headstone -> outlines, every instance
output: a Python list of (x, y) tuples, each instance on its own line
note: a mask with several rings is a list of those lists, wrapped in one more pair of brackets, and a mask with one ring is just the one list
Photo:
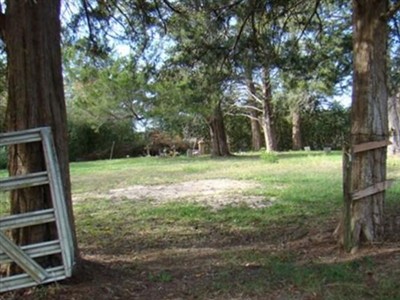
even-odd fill
[(206, 153), (206, 145), (204, 141), (202, 140), (198, 142), (199, 152), (200, 155), (205, 155)]

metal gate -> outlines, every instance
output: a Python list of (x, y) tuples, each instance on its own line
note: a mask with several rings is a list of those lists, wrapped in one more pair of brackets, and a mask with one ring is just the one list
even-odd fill
[[(49, 209), (7, 216), (0, 219), (0, 265), (15, 263), (26, 273), (10, 276), (0, 276), (0, 292), (10, 291), (15, 289), (28, 287), (60, 280), (70, 277), (74, 261), (74, 250), (71, 230), (68, 216), (58, 162), (50, 127), (43, 127), (23, 131), (0, 134), (0, 146), (37, 142), (42, 142), (46, 171), (11, 177), (0, 180), (0, 190), (5, 191), (43, 185), (49, 185), (52, 200), (53, 208)], [(19, 246), (13, 243), (5, 233), (5, 231), (28, 226), (55, 222), (59, 239), (29, 245)], [(49, 268), (42, 267), (33, 259), (59, 253), (62, 259), (62, 265)]]

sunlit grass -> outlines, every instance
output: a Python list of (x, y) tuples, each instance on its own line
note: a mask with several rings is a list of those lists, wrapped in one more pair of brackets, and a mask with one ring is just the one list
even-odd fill
[[(8, 197), (9, 193), (0, 190), (0, 218), (3, 214), (4, 215), (9, 213), (9, 202)], [(8, 176), (8, 171), (4, 169), (0, 169), (0, 179)]]
[[(191, 295), (200, 299), (215, 298), (234, 298), (240, 295), (244, 298), (262, 298), (266, 295), (280, 299), (346, 299), (351, 295), (352, 299), (398, 299), (400, 295), (398, 281), (399, 276), (398, 259), (389, 262), (395, 266), (390, 269), (384, 268), (378, 258), (367, 256), (340, 262), (325, 262), (319, 256), (318, 243), (309, 242), (319, 234), (332, 232), (339, 219), (342, 206), (342, 159), (339, 151), (328, 154), (321, 152), (286, 152), (276, 154), (277, 159), (273, 163), (260, 157), (259, 152), (230, 158), (213, 159), (209, 157), (193, 157), (161, 158), (151, 157), (75, 163), (71, 164), (72, 193), (80, 199), (74, 203), (75, 220), (80, 249), (83, 255), (97, 255), (101, 257), (141, 257), (135, 264), (151, 284), (168, 284), (179, 279), (180, 274), (173, 268), (166, 269), (161, 263), (159, 268), (146, 268), (146, 258), (149, 253), (162, 257), (169, 250), (172, 254), (167, 258), (176, 262), (176, 269), (182, 268), (182, 258), (196, 264), (197, 256), (186, 257), (182, 254), (198, 249), (199, 253), (210, 251), (210, 259), (199, 263), (201, 270), (188, 271), (208, 274), (200, 284), (191, 287)], [(151, 185), (175, 183), (193, 180), (225, 178), (257, 182), (258, 186), (248, 190), (245, 194), (264, 197), (271, 205), (256, 209), (245, 204), (225, 206), (217, 210), (204, 204), (191, 202), (189, 197), (155, 205), (154, 199), (143, 199), (137, 201), (107, 197), (109, 189), (124, 188), (134, 185)], [(400, 159), (391, 157), (388, 161), (388, 178), (400, 179)], [(396, 182), (387, 193), (387, 202), (389, 206), (399, 205), (400, 185)], [(287, 246), (304, 238), (306, 245), (293, 247)], [(335, 241), (328, 234), (328, 247), (335, 247)], [(373, 290), (369, 288), (369, 280), (372, 275), (376, 285)], [(308, 255), (309, 251), (315, 251), (315, 255)]]
[(7, 213), (8, 215), (10, 211), (9, 198), (9, 194), (8, 192), (4, 192), (0, 191), (0, 217), (6, 215)]
[[(116, 201), (106, 198), (88, 198), (75, 204), (75, 210), (79, 241), (83, 252), (101, 254), (124, 255), (133, 251), (140, 253), (149, 249), (188, 249), (204, 247), (218, 249), (213, 259), (218, 262), (218, 267), (213, 272), (213, 281), (206, 287), (192, 289), (193, 295), (204, 297), (239, 295), (258, 296), (274, 293), (284, 299), (302, 295), (327, 299), (343, 299), (351, 295), (356, 299), (386, 297), (394, 299), (398, 294), (395, 289), (398, 280), (387, 276), (377, 279), (382, 287), (372, 291), (367, 288), (368, 273), (379, 264), (374, 259), (364, 258), (347, 262), (328, 264), (320, 262), (317, 257), (309, 261), (302, 261), (302, 253), (283, 248), (279, 250), (280, 245), (302, 237), (316, 230), (333, 230), (340, 215), (342, 204), (341, 154), (337, 152), (327, 155), (321, 152), (289, 152), (277, 154), (277, 161), (271, 163), (260, 158), (256, 155), (217, 159), (207, 158), (136, 158), (111, 161), (72, 164), (73, 193), (77, 194), (123, 187), (138, 184), (148, 185), (172, 183), (198, 179), (227, 178), (258, 182), (260, 187), (249, 190), (247, 194), (262, 196), (273, 201), (273, 205), (255, 210), (247, 206), (228, 206), (216, 211), (206, 206), (182, 200), (154, 206), (151, 200), (138, 202), (127, 200)], [(150, 281), (167, 283), (175, 276), (160, 266), (161, 270), (148, 272)], [(390, 159), (388, 165), (388, 177), (396, 179), (400, 177), (400, 160)], [(393, 203), (400, 193), (400, 186), (396, 183), (393, 189), (388, 191), (389, 202)], [(272, 251), (256, 247), (260, 243), (276, 249)]]

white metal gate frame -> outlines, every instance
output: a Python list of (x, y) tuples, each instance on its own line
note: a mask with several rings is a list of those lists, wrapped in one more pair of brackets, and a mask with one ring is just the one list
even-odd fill
[[(46, 167), (46, 171), (39, 172), (18, 176), (13, 176), (0, 180), (0, 191), (5, 191), (42, 185), (49, 185), (52, 199), (53, 208), (7, 216), (0, 219), (0, 265), (15, 262), (25, 273), (11, 276), (0, 277), (0, 293), (16, 289), (29, 287), (61, 280), (71, 276), (74, 260), (74, 251), (71, 227), (69, 221), (59, 166), (50, 127), (42, 127), (22, 131), (0, 134), (0, 146), (37, 142), (41, 142), (42, 144)], [(56, 240), (22, 246), (15, 245), (6, 235), (4, 231), (23, 227), (55, 222), (59, 238)], [(34, 258), (46, 256), (60, 253), (62, 260), (62, 265), (45, 269), (35, 262)]]

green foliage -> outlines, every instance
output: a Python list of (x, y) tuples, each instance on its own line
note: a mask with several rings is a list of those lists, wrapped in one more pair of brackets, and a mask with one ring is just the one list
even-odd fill
[(69, 147), (70, 161), (83, 160), (104, 159), (109, 158), (111, 154), (111, 150), (113, 150), (112, 158), (119, 158), (129, 156), (137, 156), (144, 155), (146, 143), (142, 134), (133, 132), (131, 126), (130, 122), (105, 123), (97, 130), (86, 123), (81, 123), (70, 121), (69, 124)]
[(305, 145), (309, 145), (314, 149), (324, 149), (322, 148), (328, 146), (334, 149), (342, 149), (344, 142), (349, 134), (350, 126), (350, 111), (348, 108), (344, 108), (340, 103), (334, 102), (327, 108), (319, 108), (303, 115), (303, 126), (302, 137)]
[(251, 133), (250, 120), (243, 116), (226, 116), (224, 120), (227, 132), (229, 143), (230, 149), (232, 152), (236, 152), (251, 151)]
[(275, 152), (267, 152), (265, 151), (260, 154), (260, 158), (265, 162), (268, 163), (277, 163), (279, 160), (278, 154)]
[(143, 118), (148, 109), (147, 104), (148, 97), (147, 82), (146, 76), (144, 71), (139, 71), (135, 63), (132, 59), (128, 58), (109, 59), (102, 61), (102, 65), (98, 67), (82, 60), (82, 53), (71, 50), (70, 59), (65, 65), (67, 82), (67, 96), (68, 112), (70, 119), (76, 122), (84, 122), (97, 129), (104, 124), (131, 121), (132, 128), (136, 125), (138, 120)]
[(82, 52), (72, 48), (68, 48), (64, 51), (69, 59), (65, 64), (67, 88), (67, 105), (69, 121), (69, 148), (71, 160), (103, 159), (112, 156), (117, 158), (119, 157), (145, 155), (146, 142), (143, 134), (135, 133), (135, 128), (144, 126), (141, 122), (148, 110), (148, 98), (147, 81), (145, 72), (139, 71), (133, 60), (129, 58), (110, 58), (102, 60), (100, 65), (93, 65), (87, 60)]
[(161, 70), (158, 82), (154, 83), (151, 88), (154, 94), (152, 100), (152, 109), (150, 113), (151, 117), (154, 121), (156, 127), (174, 134), (180, 134), (186, 138), (197, 137), (203, 137), (208, 135), (208, 129), (204, 117), (210, 113), (210, 109), (207, 104), (210, 99), (194, 86), (197, 84), (194, 78), (190, 79), (190, 75), (188, 70), (184, 68), (177, 68), (173, 67), (166, 70)]
[[(288, 92), (299, 93), (307, 91), (309, 94), (332, 95), (339, 84), (343, 84), (346, 77), (350, 75), (352, 64), (352, 47), (351, 14), (350, 3), (338, 4), (340, 3), (327, 3), (319, 5), (318, 10), (319, 18), (311, 19), (307, 27), (303, 27), (300, 20), (305, 19), (290, 18), (289, 23), (288, 38), (284, 43), (283, 49), (279, 61), (282, 78), (282, 82)], [(304, 4), (304, 11), (300, 13), (304, 18), (304, 12), (311, 11), (313, 3)], [(335, 18), (340, 15), (340, 22)]]
[[(67, 75), (67, 93), (70, 119), (79, 119), (98, 129), (109, 122), (117, 122), (129, 117), (136, 126), (138, 117), (154, 129), (185, 138), (208, 137), (207, 121), (216, 105), (221, 103), (224, 110), (228, 110), (232, 103), (244, 103), (241, 90), (246, 78), (244, 72), (250, 72), (255, 82), (260, 84), (263, 78), (262, 69), (278, 76), (273, 76), (274, 116), (279, 151), (291, 149), (291, 130), (288, 118), (293, 107), (305, 113), (307, 118), (305, 131), (309, 129), (309, 110), (321, 105), (320, 100), (335, 93), (339, 83), (349, 74), (351, 61), (351, 39), (349, 3), (323, 2), (313, 3), (305, 1), (295, 2), (291, 1), (271, 3), (266, 6), (261, 2), (197, 1), (190, 0), (171, 4), (167, 2), (138, 4), (127, 1), (108, 3), (89, 1), (87, 17), (81, 4), (77, 4), (76, 13), (69, 23), (76, 31), (83, 22), (89, 22), (92, 31), (89, 38), (77, 38), (75, 33), (68, 35), (68, 41), (75, 46), (65, 49), (65, 68)], [(250, 139), (249, 122), (244, 122), (242, 116), (225, 118), (232, 151), (249, 149)], [(115, 24), (122, 31), (114, 32), (120, 40), (128, 41), (131, 57), (117, 58), (118, 52), (111, 53), (110, 24)], [(321, 141), (321, 135), (305, 133), (304, 140), (307, 144), (336, 143), (336, 141)], [(100, 55), (87, 55), (86, 49), (98, 50)], [(276, 97), (277, 91), (282, 92), (282, 97)], [(327, 131), (327, 136), (338, 135)], [(257, 95), (264, 95), (260, 89)], [(86, 32), (78, 36), (87, 36)]]

